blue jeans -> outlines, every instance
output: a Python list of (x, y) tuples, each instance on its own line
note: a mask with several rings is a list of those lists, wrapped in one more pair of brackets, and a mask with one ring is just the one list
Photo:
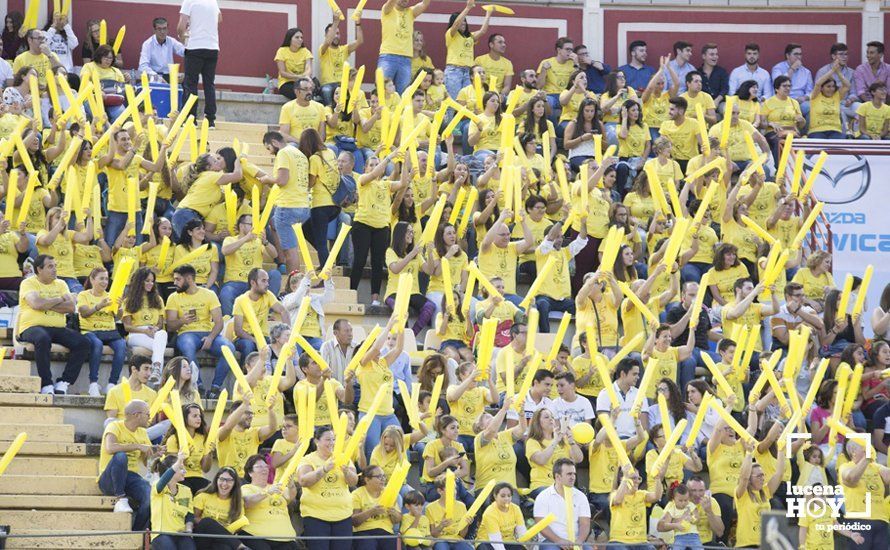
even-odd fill
[(687, 533), (689, 534), (676, 535), (672, 546), (672, 550), (685, 550), (689, 549), (694, 550), (699, 550), (704, 548), (698, 533)]
[(89, 340), (91, 345), (89, 379), (90, 382), (98, 382), (99, 376), (99, 369), (102, 357), (103, 345), (107, 345), (112, 348), (113, 352), (112, 367), (108, 382), (116, 385), (119, 382), (121, 373), (126, 356), (127, 347), (126, 342), (115, 329), (107, 331), (84, 332), (84, 336)]
[(245, 358), (251, 353), (258, 351), (255, 343), (252, 340), (240, 338), (234, 341), (234, 347), (239, 353), (242, 362), (244, 362)]
[[(231, 351), (235, 351), (235, 346), (220, 334), (213, 341), (209, 353), (218, 358), (212, 385), (214, 387), (221, 387), (227, 377), (229, 370), (229, 366), (222, 354), (222, 347), (228, 347)], [(185, 332), (177, 335), (175, 344), (179, 354), (185, 357), (190, 361), (196, 361), (197, 353), (202, 345), (202, 339), (210, 334), (207, 332)]]
[(178, 239), (186, 224), (193, 219), (201, 219), (202, 217), (197, 211), (187, 208), (177, 208), (173, 214), (171, 221), (173, 228), (173, 232), (175, 239)]
[(692, 356), (679, 362), (678, 367), (678, 383), (681, 394), (685, 396), (686, 385), (695, 378), (695, 371), (697, 367), (707, 368), (702, 358), (702, 353), (706, 353), (716, 362), (720, 362), (720, 356), (714, 352), (695, 347), (692, 351)]
[(150, 517), (150, 485), (146, 480), (136, 473), (128, 470), (127, 454), (123, 452), (116, 452), (98, 479), (98, 485), (103, 494), (107, 496), (126, 496), (134, 510), (132, 530), (141, 531), (148, 528)]
[[(369, 458), (374, 448), (380, 443), (381, 436), (384, 429), (389, 426), (400, 426), (399, 420), (394, 414), (388, 415), (376, 415), (372, 421), (366, 435), (364, 446), (365, 455)], [(365, 413), (359, 412), (359, 421), (365, 416)]]
[(504, 294), (504, 298), (508, 301), (519, 307), (523, 299), (524, 298), (516, 294)]
[(459, 542), (437, 542), (433, 544), (432, 550), (473, 550), (473, 546), (467, 542), (460, 541)]
[(814, 139), (844, 139), (847, 137), (844, 133), (836, 131), (823, 131), (819, 132), (810, 132), (807, 137)]
[(78, 279), (69, 277), (60, 277), (67, 285), (70, 292), (75, 294), (79, 293), (84, 290), (83, 286)]
[(190, 536), (182, 535), (183, 536), (169, 535), (159, 535), (151, 541), (151, 550), (193, 550), (196, 548), (195, 543), (195, 539)]
[[(250, 288), (248, 282), (234, 281), (223, 283), (219, 291), (219, 298), (223, 315), (232, 315), (234, 301), (241, 295), (249, 291)], [(281, 273), (278, 269), (273, 269), (268, 272), (269, 278), (269, 291), (277, 296), (281, 286)]]
[(549, 118), (554, 124), (554, 125), (558, 124), (562, 109), (562, 105), (559, 101), (559, 94), (547, 94), (547, 100), (550, 107), (551, 111)]
[(333, 106), (333, 97), (335, 89), (337, 88), (339, 83), (329, 83), (321, 86), (321, 92), (323, 99), (324, 105), (329, 106)]
[(392, 54), (381, 54), (378, 59), (377, 67), (381, 69), (385, 78), (389, 78), (393, 80), (397, 92), (401, 94), (412, 82), (412, 78), (411, 57)]
[(470, 67), (465, 67), (453, 65), (447, 65), (444, 71), (444, 85), (449, 96), (456, 99), (460, 90), (467, 86), (471, 85)]
[[(104, 232), (104, 239), (109, 246), (113, 246), (117, 238), (124, 229), (127, 222), (127, 212), (118, 212), (108, 211), (106, 226)], [(142, 225), (142, 213), (137, 211), (136, 220), (136, 237), (137, 243), (141, 242), (141, 236), (140, 229)]]
[(306, 222), (310, 217), (310, 208), (293, 208), (275, 207), (272, 218), (275, 229), (279, 236), (280, 242), (282, 249), (291, 249), (297, 247), (297, 241), (293, 226), (294, 224)]
[(684, 282), (693, 282), (700, 283), (702, 276), (710, 269), (711, 265), (703, 262), (687, 262), (681, 269), (681, 280)]
[(549, 315), (551, 311), (562, 312), (575, 313), (575, 302), (570, 297), (562, 300), (558, 300), (545, 296), (537, 296), (535, 300), (537, 308), (539, 312), (539, 332), (544, 333), (549, 333), (550, 329), (550, 324)]

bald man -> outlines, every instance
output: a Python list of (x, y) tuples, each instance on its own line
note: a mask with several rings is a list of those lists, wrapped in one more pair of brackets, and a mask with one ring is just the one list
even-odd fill
[(114, 512), (133, 512), (133, 531), (142, 531), (148, 527), (150, 518), (150, 485), (140, 474), (149, 459), (164, 453), (164, 446), (152, 446), (146, 430), (149, 422), (149, 405), (143, 400), (134, 400), (125, 406), (123, 420), (116, 420), (105, 426), (100, 451), (98, 485), (104, 495), (118, 497), (114, 507)]

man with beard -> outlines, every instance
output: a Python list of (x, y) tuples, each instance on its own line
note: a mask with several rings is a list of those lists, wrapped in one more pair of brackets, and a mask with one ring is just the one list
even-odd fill
[(176, 291), (168, 297), (166, 307), (166, 319), (168, 331), (177, 333), (175, 344), (178, 353), (191, 362), (195, 362), (198, 350), (206, 351), (218, 358), (213, 385), (207, 398), (216, 398), (230, 369), (222, 354), (222, 348), (227, 347), (234, 352), (234, 345), (221, 335), (223, 326), (220, 302), (214, 291), (195, 285), (195, 268), (188, 264), (174, 268), (173, 281)]
[[(219, 292), (219, 296), (223, 315), (232, 315), (235, 298), (251, 289), (248, 279), (249, 272), (256, 267), (261, 267), (265, 261), (273, 261), (277, 255), (276, 248), (267, 240), (264, 229), (257, 234), (254, 230), (254, 223), (258, 223), (250, 214), (242, 214), (237, 221), (237, 235), (226, 237), (222, 244), (221, 250), (225, 258), (226, 269), (223, 284)], [(269, 287), (273, 294), (277, 295), (281, 282), (281, 273), (274, 269), (269, 275)]]
[(735, 68), (731, 73), (729, 79), (728, 95), (735, 95), (740, 85), (744, 82), (749, 81), (753, 81), (757, 83), (760, 97), (764, 99), (771, 97), (774, 93), (770, 73), (765, 69), (759, 66), (759, 61), (760, 49), (758, 44), (754, 43), (750, 43), (745, 45), (745, 64)]
[(645, 41), (641, 40), (635, 40), (630, 43), (628, 50), (630, 61), (617, 69), (625, 74), (626, 81), (626, 85), (635, 89), (639, 95), (646, 89), (651, 78), (655, 75), (656, 71), (654, 68), (645, 64), (647, 57), (647, 45)]
[(243, 396), (243, 401), (236, 401), (232, 403), (233, 410), (219, 430), (218, 460), (220, 468), (231, 467), (237, 472), (244, 471), (244, 466), (247, 458), (257, 453), (260, 444), (274, 434), (278, 428), (278, 419), (273, 406), (268, 409), (268, 425), (260, 427), (251, 427), (254, 416), (250, 403), (253, 394), (249, 392)]
[(261, 268), (254, 267), (248, 274), (247, 278), (249, 290), (237, 298), (234, 303), (233, 310), (234, 331), (236, 336), (235, 347), (243, 358), (252, 352), (264, 348), (267, 342), (256, 342), (249, 325), (245, 326), (244, 311), (248, 306), (252, 309), (264, 337), (269, 331), (269, 321), (270, 311), (274, 311), (279, 317), (282, 322), (289, 326), (291, 322), (289, 315), (277, 298), (269, 289), (269, 274)]
[(281, 190), (272, 219), (274, 226), (279, 238), (288, 273), (299, 268), (299, 258), (296, 235), (293, 228), (294, 224), (306, 222), (310, 218), (309, 199), (309, 183), (308, 179), (309, 163), (305, 155), (296, 147), (287, 145), (282, 133), (277, 132), (268, 132), (264, 135), (263, 142), (267, 150), (276, 157), (271, 175), (264, 176), (259, 180), (265, 185), (278, 185)]
[(320, 49), (320, 81), (322, 85), (321, 91), (325, 105), (333, 106), (333, 97), (334, 91), (341, 79), (344, 62), (363, 42), (363, 33), (360, 19), (355, 22), (355, 41), (341, 46), (338, 14), (334, 12), (334, 21), (325, 28), (325, 37)]
[(562, 222), (552, 225), (548, 230), (544, 239), (535, 251), (535, 260), (537, 273), (541, 274), (549, 259), (554, 258), (555, 264), (549, 276), (543, 282), (535, 299), (536, 308), (539, 312), (539, 332), (547, 334), (550, 330), (550, 324), (549, 315), (551, 311), (575, 313), (575, 303), (571, 293), (569, 262), (588, 244), (587, 233), (587, 216), (583, 214), (579, 221), (581, 230), (576, 238), (566, 246), (563, 246)]

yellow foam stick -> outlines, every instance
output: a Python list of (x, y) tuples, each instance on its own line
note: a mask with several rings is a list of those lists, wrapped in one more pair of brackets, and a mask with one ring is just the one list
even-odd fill
[(169, 237), (164, 236), (160, 245), (160, 249), (158, 259), (158, 268), (162, 270), (162, 271), (166, 271), (167, 258), (171, 244)]
[(272, 211), (281, 192), (279, 185), (273, 185), (270, 190), (266, 198), (266, 201), (261, 214), (258, 220), (254, 220), (254, 225), (253, 229), (254, 233), (258, 235), (264, 232), (272, 213)]
[(293, 227), (297, 240), (298, 246), (306, 271), (314, 271), (314, 265), (310, 253), (307, 241), (304, 235), (301, 222), (293, 225)]
[[(614, 409), (620, 406), (620, 401), (614, 387), (606, 364), (603, 358), (600, 354), (593, 352), (592, 355), (595, 354), (593, 361), (598, 374), (607, 392), (611, 406)], [(593, 324), (588, 324), (587, 328), (588, 342), (591, 341), (591, 335), (593, 332)]]
[(433, 385), (428, 413), (429, 415), (425, 422), (429, 427), (432, 423), (433, 419), (436, 415), (436, 412), (438, 405), (439, 398), (441, 394), (444, 382), (444, 374), (438, 376), (435, 380)]
[(308, 342), (302, 335), (296, 333), (292, 335), (292, 339), (302, 348), (304, 353), (308, 354), (313, 361), (323, 370), (327, 370), (328, 365), (324, 359)]
[(470, 188), (458, 228), (458, 233), (460, 237), (463, 237), (469, 224), (478, 199), (478, 189), (474, 186)]
[(465, 187), (461, 187), (458, 191), (452, 210), (449, 217), (448, 222), (453, 225), (457, 223), (459, 217), (465, 200), (467, 196), (467, 191)]
[(867, 293), (874, 271), (873, 265), (868, 265), (865, 270), (859, 287), (857, 293), (857, 297), (852, 312), (853, 316), (859, 315), (863, 311)]
[(772, 268), (764, 274), (763, 282), (765, 286), (770, 286), (776, 281), (785, 269), (790, 253), (786, 248), (780, 252)]
[(676, 221), (665, 253), (661, 263), (665, 265), (670, 269), (677, 258), (682, 244), (690, 225), (690, 218), (681, 218)]
[(793, 146), (793, 133), (789, 132), (785, 137), (783, 146), (780, 157), (778, 168), (776, 175), (776, 183), (783, 185), (786, 177), (786, 174), (789, 157)]
[(761, 395), (761, 393), (768, 381), (768, 377), (766, 372), (762, 371), (751, 390), (749, 396), (749, 405), (753, 406), (757, 401)]
[(692, 447), (700, 432), (708, 410), (709, 405), (714, 396), (710, 393), (706, 393), (700, 402), (698, 410), (694, 419), (685, 443), (685, 447)]
[(515, 119), (512, 114), (507, 114), (502, 116), (502, 120), (500, 126), (500, 150), (504, 151), (514, 148), (515, 128)]
[[(183, 130), (177, 137), (168, 157), (168, 161), (171, 163), (178, 163), (185, 140), (189, 138), (189, 133), (187, 130)], [(171, 136), (168, 132), (167, 140)], [(193, 120), (191, 116), (188, 119)], [(167, 143), (165, 139), (165, 146)]]
[(488, 11), (495, 11), (495, 12), (507, 15), (513, 15), (516, 13), (511, 8), (504, 6), (496, 4), (490, 4), (482, 6), (483, 10)]
[(463, 113), (463, 116), (470, 119), (480, 125), (482, 121), (481, 117), (469, 109), (465, 106), (459, 103), (446, 94), (444, 102), (449, 106), (458, 112)]
[(640, 382), (639, 390), (637, 393), (631, 408), (631, 416), (636, 418), (640, 415), (643, 400), (649, 392), (649, 388), (654, 381), (657, 369), (657, 361), (651, 357), (645, 368), (643, 376)]
[(103, 309), (115, 314), (120, 306), (120, 302), (125, 288), (130, 279), (130, 275), (135, 265), (135, 258), (128, 257), (123, 259), (119, 265), (115, 267), (113, 279), (109, 292), (109, 299), (111, 303)]
[(477, 73), (478, 74), (474, 74), (473, 82), (473, 86), (476, 111), (481, 113), (483, 109), (483, 90), (481, 76)]
[(101, 224), (101, 211), (100, 194), (96, 188), (92, 195), (91, 215), (94, 231), (94, 239), (100, 238)]
[(610, 416), (606, 413), (601, 413), (598, 417), (602, 426), (606, 431), (609, 440), (619, 458), (619, 462), (622, 466), (630, 463), (624, 444), (620, 438), (613, 424)]
[(132, 86), (128, 84), (125, 87), (125, 93), (128, 103), (128, 107), (131, 111), (132, 115), (131, 116), (136, 134), (139, 135), (143, 133), (143, 128), (141, 118), (139, 115), (139, 104)]
[(603, 248), (603, 255), (600, 264), (600, 270), (605, 271), (612, 271), (616, 259), (621, 246), (624, 240), (623, 230), (617, 226), (610, 226)]
[(126, 33), (126, 26), (124, 25), (120, 27), (120, 28), (115, 38), (113, 45), (113, 50), (116, 56), (118, 54), (124, 38)]
[(479, 493), (466, 513), (461, 519), (461, 524), (469, 524), (476, 516), (479, 511), (486, 502), (491, 493), (498, 482), (498, 479), (491, 479)]
[(152, 225), (154, 221), (154, 211), (159, 189), (159, 182), (154, 180), (149, 182), (149, 192), (146, 210), (145, 211), (144, 221), (141, 233), (146, 235), (149, 234)]
[(664, 186), (670, 199), (671, 208), (674, 213), (675, 217), (683, 217), (683, 212), (680, 201), (675, 182), (671, 179), (668, 179)]
[(731, 125), (731, 116), (736, 97), (734, 96), (729, 96), (726, 101), (725, 108), (725, 112), (729, 114), (724, 117), (722, 125), (721, 131), (720, 148), (726, 148), (728, 144)]
[(692, 306), (692, 312), (689, 323), (691, 328), (695, 328), (699, 321), (700, 313), (705, 295), (707, 293), (710, 282), (710, 272), (706, 272), (701, 279), (698, 292)]
[(359, 365), (361, 360), (376, 340), (382, 331), (382, 327), (379, 325), (375, 325), (363, 342), (355, 352), (352, 359), (350, 361), (347, 366), (346, 371), (354, 371)]
[[(415, 126), (411, 131), (406, 137), (403, 133), (400, 145), (396, 148), (396, 152), (404, 152), (410, 144), (416, 144), (417, 138), (421, 131), (425, 128), (422, 126)], [(395, 132), (389, 135), (394, 138)], [(391, 147), (392, 143), (389, 144)]]
[[(307, 440), (312, 438), (315, 425), (315, 418), (317, 406), (316, 400), (317, 394), (314, 387), (310, 386), (307, 392), (307, 397), (305, 411), (307, 419), (306, 421), (307, 429)], [(323, 365), (325, 363), (318, 363), (319, 365)], [(310, 357), (313, 354), (309, 353)]]
[(848, 427), (837, 420), (832, 418), (828, 418), (826, 422), (835, 432), (842, 435), (847, 438), (850, 438), (851, 436), (855, 437), (857, 432)]
[(238, 208), (237, 203), (237, 196), (231, 188), (231, 184), (225, 186), (223, 193), (226, 213), (227, 228), (230, 235), (236, 235), (237, 211)]
[(478, 282), (488, 293), (489, 297), (496, 296), (502, 296), (501, 294), (490, 281), (479, 269), (475, 262), (469, 262), (467, 268), (470, 273), (475, 274), (475, 277)]
[(66, 185), (63, 207), (63, 212), (72, 212), (78, 210), (78, 207), (74, 206), (74, 202), (79, 194), (79, 185), (76, 173), (72, 170), (65, 171)]
[(360, 21), (362, 11), (367, 1), (368, 0), (359, 0), (357, 5), (352, 16), (352, 19), (357, 22)]
[(529, 542), (556, 520), (556, 516), (552, 513), (550, 513), (530, 528), (516, 540), (519, 542)]
[[(134, 178), (127, 178), (127, 223), (135, 224), (136, 220), (136, 213), (138, 197), (138, 181)], [(135, 234), (135, 227), (130, 229), (128, 234)]]
[(791, 191), (792, 195), (797, 196), (799, 195), (801, 181), (803, 173), (803, 166), (805, 158), (803, 150), (796, 152), (791, 185)]
[(566, 334), (572, 320), (572, 315), (566, 311), (562, 317), (552, 345), (546, 357), (546, 365), (551, 365), (553, 361), (557, 358), (560, 346), (562, 345)]
[(348, 419), (347, 414), (344, 412), (340, 414), (339, 420), (333, 426), (335, 434), (335, 442), (333, 450), (333, 454), (335, 457), (340, 455), (343, 451), (348, 436), (347, 431)]
[[(72, 95), (68, 97), (72, 92), (65, 79), (57, 79), (66, 95), (66, 97), (69, 101), (69, 107), (61, 116), (60, 122), (65, 122), (74, 117), (83, 120), (82, 104), (90, 97), (92, 90), (92, 83), (87, 83), (85, 88), (75, 99)], [(84, 128), (90, 128), (90, 124), (86, 124)]]
[[(214, 444), (218, 443), (218, 433), (221, 426), (226, 404), (228, 399), (228, 389), (223, 389), (217, 399), (216, 407), (209, 427), (209, 431), (204, 443), (204, 455), (208, 454), (211, 450)], [(172, 376), (169, 380), (173, 380)]]
[(731, 415), (725, 408), (712, 401), (710, 404), (711, 408), (716, 411), (718, 415), (722, 418), (727, 425), (733, 429), (741, 439), (753, 442), (755, 438), (743, 428)]
[(364, 96), (361, 87), (365, 72), (365, 66), (363, 65), (358, 68), (352, 88), (350, 92), (347, 112), (352, 112), (357, 104), (360, 98)]
[(11, 169), (8, 179), (4, 218), (10, 221), (10, 225), (14, 223), (13, 216), (14, 214), (15, 200), (18, 188), (19, 171), (16, 169)]
[(529, 307), (544, 283), (549, 280), (552, 273), (555, 269), (557, 260), (556, 255), (550, 255), (526, 294), (526, 296), (521, 303), (520, 307), (525, 308)]
[(36, 28), (38, 24), (38, 16), (41, 3), (39, 0), (31, 0), (27, 5), (25, 17), (21, 28), (27, 30), (27, 29)]
[(710, 148), (707, 123), (704, 116), (704, 112), (701, 104), (697, 104), (695, 108), (698, 125), (699, 134), (701, 141), (702, 152), (706, 155), (710, 155)]
[[(411, 394), (406, 383), (399, 378), (397, 381), (403, 400), (409, 421), (409, 425), (415, 430), (419, 430), (419, 412), (415, 407), (411, 398)], [(325, 387), (325, 395), (328, 401), (328, 406), (332, 411), (337, 409), (331, 409), (332, 404), (336, 406), (336, 397), (334, 396), (332, 382), (330, 385), (332, 390), (328, 392), (328, 380)], [(337, 420), (333, 415), (331, 420)]]
[[(27, 432), (20, 432), (10, 445), (0, 461), (0, 476), (4, 475), (3, 474), (29, 437), (28, 436)], [(38, 4), (40, 2), (32, 2)]]
[(342, 67), (340, 85), (339, 89), (340, 93), (340, 98), (339, 102), (344, 112), (347, 112), (347, 99), (346, 94), (348, 93), (349, 89), (348, 85), (350, 72), (350, 64), (345, 60)]
[(570, 204), (572, 201), (572, 196), (568, 184), (564, 163), (559, 159), (557, 158), (555, 166), (561, 194), (563, 201)]
[(788, 408), (789, 406), (787, 399), (785, 398), (784, 391), (776, 378), (775, 374), (771, 370), (766, 372), (768, 382), (775, 395), (781, 409), (782, 408)]
[(644, 170), (647, 175), (647, 179), (650, 189), (650, 193), (653, 198), (656, 208), (666, 215), (670, 215), (670, 209), (665, 198), (665, 193), (661, 184), (660, 179), (655, 168), (654, 164), (649, 163), (649, 164), (644, 165)]
[(294, 455), (289, 461), (287, 466), (278, 481), (279, 486), (283, 488), (289, 484), (291, 480), (308, 449), (311, 437), (303, 440)]
[(26, 221), (29, 210), (27, 205), (31, 204), (38, 177), (38, 173), (33, 171), (29, 173), (26, 187), (21, 204), (18, 218), (16, 221), (15, 226), (17, 227)]
[[(176, 62), (168, 65), (170, 97), (170, 112), (178, 112), (179, 100), (179, 88), (178, 81), (179, 66)], [(187, 112), (190, 108), (188, 109), (183, 110)]]
[(648, 322), (658, 323), (658, 318), (640, 299), (627, 284), (621, 281), (616, 281), (623, 294), (629, 299), (634, 306)]
[[(671, 432), (662, 450), (657, 456), (652, 469), (648, 473), (653, 476), (658, 470), (660, 470), (664, 463), (670, 459), (670, 456), (676, 446), (688, 423), (688, 420), (684, 418), (679, 421)], [(660, 393), (658, 397), (662, 397)]]
[[(494, 342), (497, 330), (497, 319), (493, 318), (488, 318), (483, 321), (481, 329), (479, 333), (479, 352), (477, 365), (479, 366), (477, 379), (482, 380), (487, 380), (489, 371), (488, 367), (491, 363), (494, 347)], [(512, 376), (508, 376), (507, 382), (512, 384)], [(510, 391), (513, 387), (508, 387), (508, 391), (507, 395), (513, 395)], [(508, 372), (513, 365), (509, 365)]]
[(795, 250), (799, 249), (802, 244), (804, 239), (808, 233), (818, 217), (821, 213), (824, 206), (823, 202), (817, 202), (813, 209), (806, 219), (792, 242), (791, 248)]
[(657, 401), (659, 413), (662, 425), (669, 427), (670, 425), (670, 415), (665, 396), (661, 392), (657, 392)]
[(838, 308), (836, 314), (836, 319), (839, 321), (845, 318), (848, 310), (854, 279), (852, 274), (848, 273), (845, 278), (842, 293), (840, 297)]
[(172, 408), (173, 416), (171, 420), (176, 430), (180, 448), (188, 453), (192, 443), (192, 439), (186, 427), (182, 409), (181, 397), (178, 391), (171, 391), (170, 396), (169, 395)]
[(456, 310), (456, 306), (454, 294), (454, 287), (451, 275), (449, 262), (444, 258), (441, 259), (441, 276), (443, 283), (443, 291), (445, 295), (447, 311), (453, 315)]
[(413, 286), (412, 275), (405, 270), (399, 274), (397, 284), (397, 291), (394, 305), (393, 312), (398, 322), (395, 328), (395, 332), (400, 333), (403, 329), (402, 324), (407, 318), (407, 313), (409, 304), (410, 292), (410, 288)]
[(543, 174), (545, 181), (550, 181), (552, 178), (552, 161), (550, 139), (551, 137), (549, 131), (543, 133), (541, 140), (543, 156)]
[[(311, 304), (311, 296), (306, 295), (302, 300), (295, 316), (292, 327), (292, 333), (299, 333), (307, 315)], [(291, 337), (291, 344), (293, 343)]]
[(25, 167), (27, 172), (31, 174), (35, 172), (32, 160), (20, 134), (16, 134), (13, 139), (15, 143), (15, 149), (19, 154), (21, 161)]
[(209, 242), (207, 245), (203, 245), (171, 263), (162, 273), (165, 275), (171, 272), (176, 268), (182, 265), (189, 264), (195, 259), (206, 253), (212, 246)]
[(755, 221), (747, 216), (743, 215), (741, 218), (744, 224), (755, 233), (764, 241), (772, 245), (776, 244), (776, 239)]
[(448, 519), (454, 519), (454, 513), (456, 494), (456, 478), (453, 470), (449, 469), (446, 473), (444, 498), (445, 516)]
[(645, 333), (640, 332), (631, 339), (626, 345), (622, 347), (614, 357), (608, 361), (607, 366), (610, 373), (614, 371), (620, 361), (627, 357), (631, 352), (636, 351), (645, 339)]
[(514, 410), (518, 412), (522, 410), (523, 406), (532, 384), (534, 376), (539, 369), (543, 358), (539, 352), (536, 352), (527, 365), (523, 380), (517, 393), (513, 406)]
[(687, 177), (687, 181), (693, 181), (716, 169), (722, 174), (723, 170), (725, 167), (725, 160), (721, 158), (717, 158), (700, 167)]
[(853, 374), (850, 380), (842, 411), (843, 417), (846, 418), (851, 412), (856, 399), (859, 395), (860, 391), (861, 381), (863, 373), (863, 364), (857, 364), (853, 370)]
[[(273, 372), (267, 393), (265, 397), (265, 401), (270, 408), (274, 405), (274, 401), (278, 396), (280, 392), (279, 385), (287, 362), (294, 350), (293, 346), (286, 346), (278, 357)], [(330, 419), (335, 420), (335, 416), (332, 415)], [(332, 410), (336, 411), (336, 408)]]
[(142, 92), (148, 91), (148, 93), (145, 97), (144, 104), (143, 102), (144, 112), (148, 115), (153, 114), (153, 108), (151, 98), (151, 91), (148, 74), (147, 72), (143, 72), (141, 76), (141, 80)]
[(452, 134), (461, 120), (465, 114), (459, 111), (455, 115), (442, 133), (443, 137), (446, 137)]
[(704, 358), (704, 353), (703, 355), (703, 359), (716, 384), (725, 395), (733, 395), (734, 393), (731, 386), (716, 365), (711, 357)]
[(178, 115), (169, 129), (165, 143), (169, 145), (179, 132), (186, 120), (190, 116), (189, 112), (194, 104), (197, 100), (197, 96), (194, 95), (190, 95), (187, 100), (182, 110)]
[[(802, 405), (802, 410), (809, 411), (824, 378), (830, 360), (828, 358), (824, 358), (819, 364), (813, 377), (811, 385), (807, 393), (804, 398)], [(861, 368), (860, 370), (860, 378), (861, 376)]]
[(326, 0), (333, 13), (338, 16), (339, 20), (344, 20), (345, 18), (342, 11), (338, 6), (335, 0)]
[(574, 541), (576, 537), (576, 531), (574, 507), (573, 500), (574, 492), (574, 486), (564, 487), (564, 501), (566, 520), (566, 526), (567, 540)]
[(190, 117), (186, 122), (183, 131), (188, 133), (189, 144), (190, 148), (190, 159), (192, 162), (196, 161), (199, 154), (198, 141), (198, 133), (194, 118)]
[(308, 426), (307, 422), (308, 418), (307, 407), (307, 386), (299, 384), (295, 388), (295, 400), (296, 412), (298, 419), (298, 431), (300, 439), (307, 439)]
[[(750, 133), (746, 132), (743, 132), (744, 136), (744, 139), (748, 153), (751, 158), (752, 163), (756, 163), (760, 156), (758, 152), (752, 137)], [(763, 169), (761, 164), (757, 164), (757, 171), (763, 175)]]
[[(838, 383), (830, 417), (836, 420), (839, 420), (843, 409), (843, 405), (846, 398), (847, 390), (850, 379), (852, 376), (852, 371), (849, 365), (845, 361), (839, 365), (836, 373), (836, 377)], [(832, 428), (829, 435), (829, 441), (833, 446), (837, 440), (837, 432)]]
[(61, 158), (58, 167), (56, 171), (50, 179), (47, 185), (48, 187), (53, 188), (57, 185), (61, 178), (63, 172), (67, 171), (74, 156), (80, 150), (83, 140), (78, 137), (74, 137), (66, 149)]
[(236, 379), (236, 382), (241, 388), (242, 395), (251, 391), (251, 388), (245, 376), (237, 362), (231, 350), (227, 346), (222, 346), (222, 353)]
[(828, 155), (825, 151), (821, 151), (805, 183), (800, 192), (800, 198), (804, 199), (807, 198), (818, 177), (822, 170), (824, 164), (828, 157)]
[(47, 89), (53, 111), (55, 117), (60, 117), (62, 114), (62, 110), (60, 105), (56, 80), (54, 73), (51, 71), (46, 71), (45, 76), (47, 85)]
[(201, 154), (207, 152), (208, 141), (209, 135), (209, 121), (206, 117), (202, 119), (198, 144), (198, 153)]
[(341, 249), (352, 227), (351, 225), (342, 224), (332, 247), (330, 250), (328, 258), (322, 268), (321, 276), (324, 280), (328, 278)]
[(395, 467), (378, 499), (378, 504), (385, 508), (391, 508), (396, 504), (397, 498), (410, 470), (411, 465), (409, 461), (405, 460), (395, 466)]

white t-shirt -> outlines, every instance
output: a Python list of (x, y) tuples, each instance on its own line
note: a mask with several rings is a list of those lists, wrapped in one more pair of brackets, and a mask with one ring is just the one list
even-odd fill
[[(552, 513), (556, 517), (549, 527), (554, 535), (563, 538), (567, 537), (566, 521), (567, 519), (565, 499), (557, 492), (552, 484), (540, 492), (535, 501), (533, 514), (536, 519), (543, 518)], [(590, 504), (585, 496), (579, 489), (572, 487), (572, 504), (574, 509), (575, 527), (575, 534), (579, 533), (580, 527), (579, 518), (591, 518)]]
[(202, 49), (219, 50), (218, 24), (219, 22), (220, 10), (216, 0), (184, 0), (179, 14), (188, 15), (190, 19), (186, 50)]
[[(636, 432), (634, 421), (630, 413), (634, 401), (638, 390), (637, 388), (632, 386), (629, 390), (626, 395), (622, 394), (617, 382), (613, 382), (613, 386), (620, 402), (620, 413), (615, 424), (615, 428), (618, 434), (622, 438), (629, 438), (634, 436)], [(611, 409), (611, 405), (607, 390), (603, 388), (598, 395), (596, 407), (597, 414), (602, 413), (609, 413)], [(648, 414), (648, 400), (644, 397), (642, 401), (641, 413)]]
[[(537, 410), (545, 408), (550, 408), (552, 401), (549, 397), (543, 396), (540, 402), (535, 402), (530, 393), (526, 397), (526, 398), (523, 404), (523, 412), (527, 420), (530, 420)], [(507, 419), (512, 420), (519, 420), (519, 416), (512, 407), (507, 414)]]
[(573, 402), (569, 402), (560, 397), (552, 401), (548, 407), (557, 419), (566, 419), (569, 427), (579, 423), (592, 420), (595, 417), (593, 408), (589, 400), (582, 396), (576, 394), (576, 398)]

